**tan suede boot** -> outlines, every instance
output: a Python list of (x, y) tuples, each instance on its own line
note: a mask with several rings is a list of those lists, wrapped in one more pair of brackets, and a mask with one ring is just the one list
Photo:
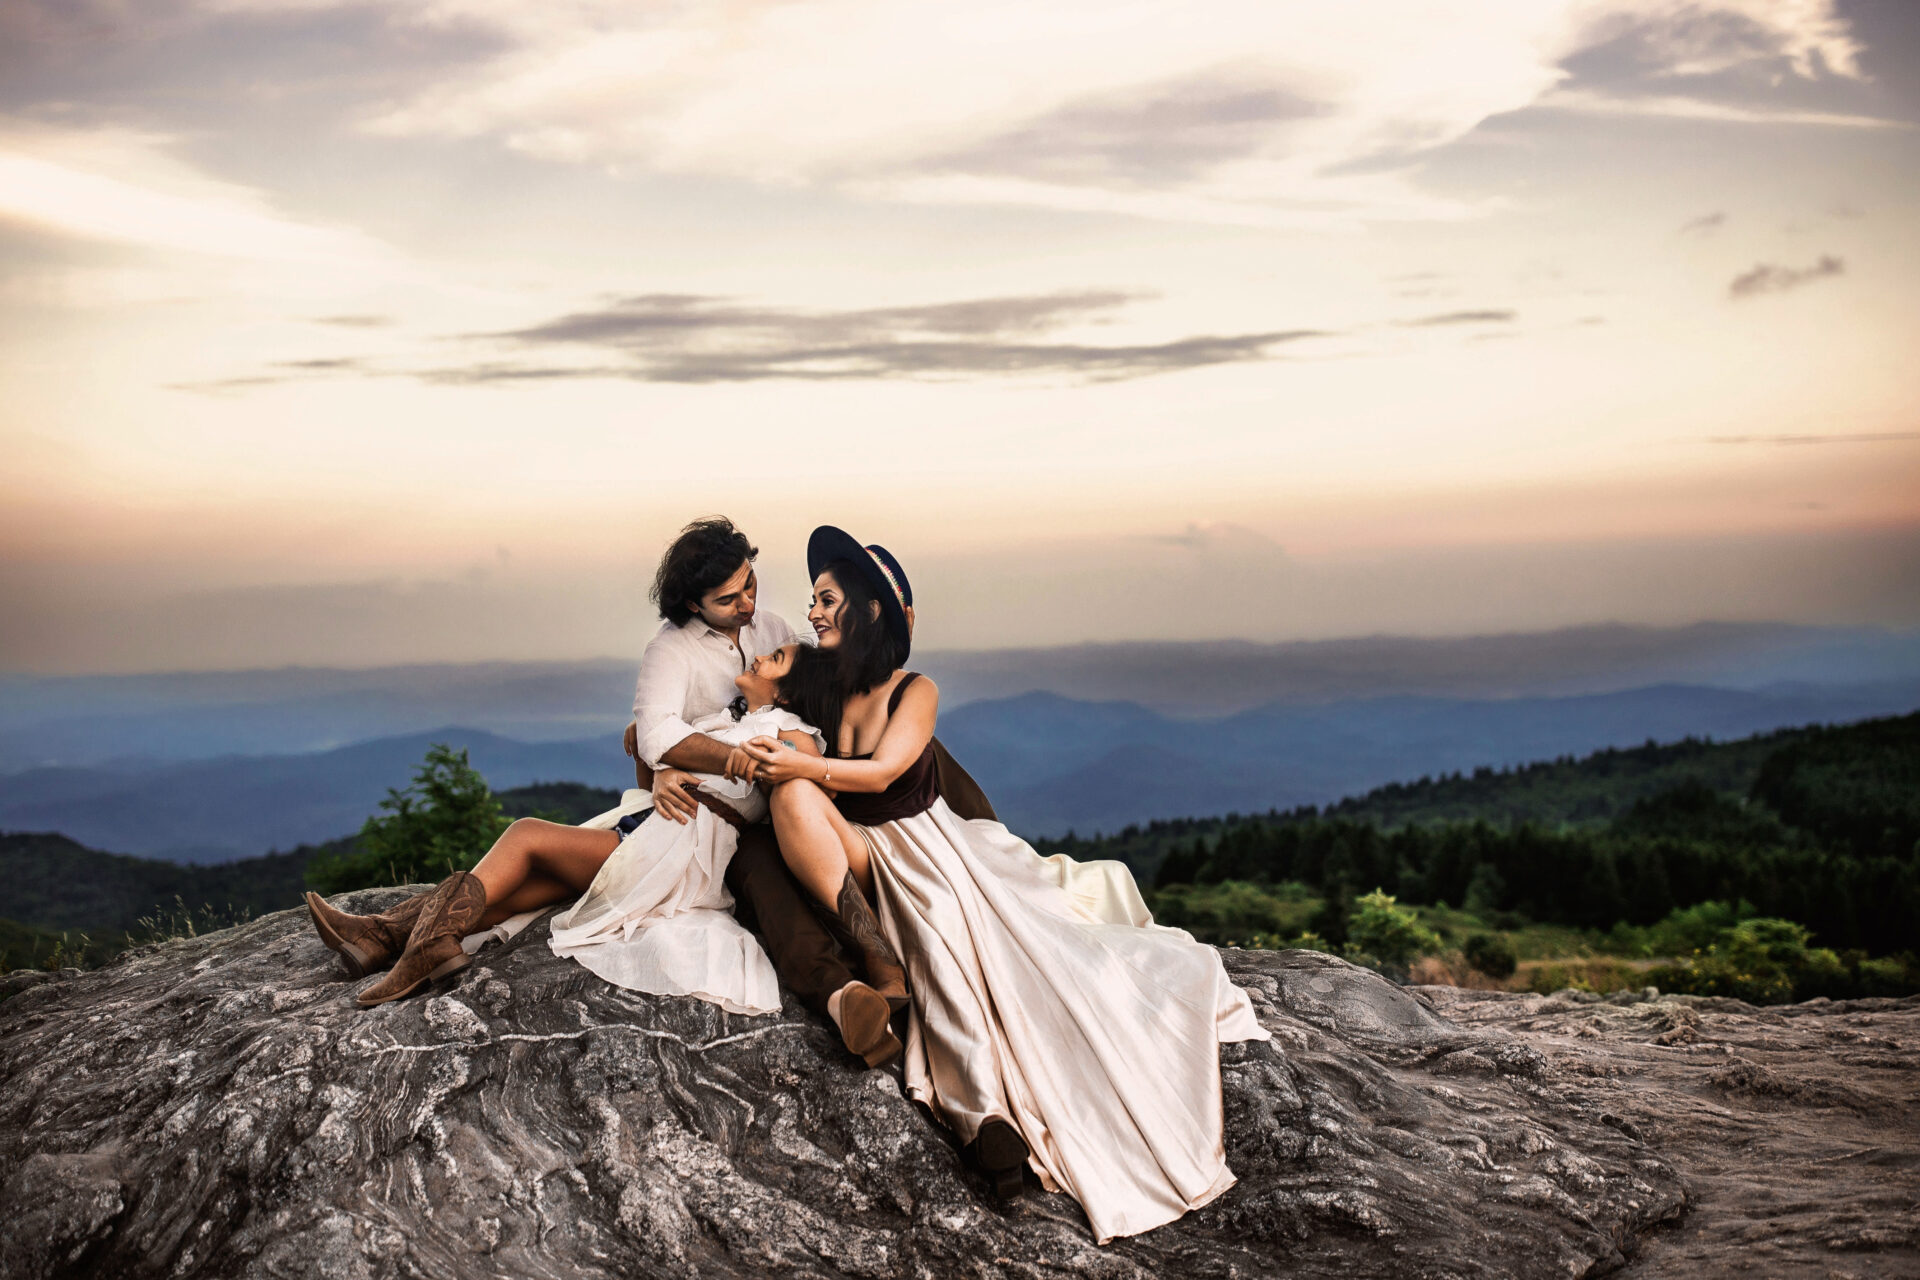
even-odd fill
[(906, 971), (900, 959), (885, 936), (877, 917), (859, 889), (852, 873), (848, 872), (839, 893), (835, 914), (859, 953), (870, 986), (888, 1002), (889, 1008), (896, 1011), (908, 1005), (909, 997)]
[(847, 1049), (862, 1059), (869, 1068), (878, 1068), (902, 1053), (903, 1046), (891, 1026), (892, 1007), (886, 999), (870, 985), (855, 981), (840, 989), (829, 1001), (829, 1012), (839, 1029)]
[(471, 960), (461, 946), (461, 940), (478, 922), (486, 910), (486, 893), (483, 884), (469, 872), (461, 871), (441, 883), (427, 898), (405, 947), (392, 969), (383, 979), (362, 991), (357, 998), (360, 1006), (369, 1007), (404, 997), (438, 979), (463, 969)]
[(343, 966), (351, 978), (358, 979), (391, 965), (403, 949), (430, 893), (416, 894), (378, 914), (359, 916), (340, 911), (315, 892), (307, 891), (305, 901), (316, 931), (325, 944), (340, 955)]

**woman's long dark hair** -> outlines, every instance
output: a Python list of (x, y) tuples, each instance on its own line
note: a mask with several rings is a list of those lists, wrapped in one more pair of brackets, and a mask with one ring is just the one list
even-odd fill
[(877, 607), (879, 602), (861, 567), (848, 559), (831, 561), (825, 568), (840, 588), (843, 602), (834, 623), (841, 630), (841, 642), (832, 652), (838, 661), (845, 697), (863, 694), (886, 682), (900, 665), (899, 649)]
[(830, 755), (838, 751), (839, 731), (846, 701), (886, 682), (899, 667), (898, 647), (881, 617), (875, 616), (877, 599), (858, 565), (848, 560), (836, 560), (825, 567), (841, 588), (842, 604), (834, 621), (841, 633), (841, 644), (830, 650), (801, 645), (787, 673), (780, 682), (777, 701), (820, 730)]

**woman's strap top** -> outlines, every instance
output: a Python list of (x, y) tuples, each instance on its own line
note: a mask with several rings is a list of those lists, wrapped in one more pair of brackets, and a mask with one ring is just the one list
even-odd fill
[[(877, 793), (842, 793), (835, 797), (835, 805), (848, 821), (863, 826), (872, 826), (917, 815), (928, 810), (939, 795), (936, 762), (931, 741), (919, 756), (885, 791)], [(918, 677), (918, 673), (907, 673), (897, 684), (888, 704), (889, 719), (896, 712), (905, 689)], [(872, 752), (864, 755), (839, 758), (863, 760), (871, 758)]]

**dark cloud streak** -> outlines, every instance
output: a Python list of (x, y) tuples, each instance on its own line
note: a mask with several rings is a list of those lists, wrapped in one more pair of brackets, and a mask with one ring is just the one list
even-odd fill
[(441, 383), (476, 384), (581, 377), (681, 383), (741, 382), (780, 379), (824, 381), (1063, 374), (1102, 381), (1269, 358), (1277, 345), (1322, 335), (1318, 330), (1294, 329), (1225, 335), (1196, 335), (1159, 343), (1103, 344), (1035, 340), (1070, 326), (1110, 322), (1121, 308), (1145, 295), (1113, 290), (1090, 290), (1041, 295), (1007, 296), (902, 307), (814, 311), (743, 305), (727, 299), (681, 294), (639, 295), (518, 330), (469, 336), (524, 348), (584, 346), (615, 350), (630, 364), (571, 366), (496, 360), (433, 370), (423, 376)]
[(576, 343), (639, 350), (693, 337), (754, 341), (849, 342), (906, 334), (982, 337), (1045, 332), (1075, 321), (1101, 317), (1142, 296), (1118, 291), (1085, 291), (1048, 295), (992, 298), (908, 307), (822, 312), (745, 307), (720, 298), (674, 294), (644, 295), (623, 299), (607, 308), (571, 313), (533, 327), (500, 333), (469, 335), (529, 344)]
[(1518, 317), (1518, 312), (1510, 309), (1482, 309), (1448, 312), (1395, 322), (1402, 327), (1434, 327), (1476, 324), (1505, 324), (1514, 322)]
[(816, 381), (1067, 374), (1095, 381), (1113, 381), (1215, 365), (1269, 359), (1274, 346), (1324, 335), (1316, 330), (1289, 330), (1225, 336), (1200, 335), (1164, 343), (1103, 346), (1062, 343), (888, 341), (870, 344), (766, 349), (736, 353), (667, 352), (643, 358), (635, 365), (570, 367), (488, 363), (431, 370), (419, 375), (432, 382), (459, 385), (595, 378), (690, 384), (786, 379)]
[(1729, 295), (1736, 300), (1790, 290), (1819, 280), (1844, 274), (1846, 268), (1842, 258), (1829, 254), (1822, 256), (1814, 265), (1804, 268), (1792, 268), (1761, 262), (1729, 283)]
[[(495, 349), (481, 358), (412, 368), (356, 356), (278, 361), (260, 375), (177, 385), (175, 389), (214, 394), (315, 376), (405, 377), (440, 385), (475, 386), (599, 379), (686, 384), (736, 383), (772, 380), (823, 381), (1065, 376), (1097, 383), (1275, 357), (1275, 347), (1331, 334), (1304, 328), (1192, 335), (1161, 342), (1105, 344), (1048, 339), (1063, 329), (1112, 323), (1123, 306), (1150, 295), (1114, 290), (1085, 290), (1041, 295), (1004, 296), (900, 307), (813, 311), (743, 304), (732, 299), (692, 294), (639, 294), (518, 329), (449, 336), (446, 341)], [(593, 350), (595, 358), (554, 359), (555, 349)]]

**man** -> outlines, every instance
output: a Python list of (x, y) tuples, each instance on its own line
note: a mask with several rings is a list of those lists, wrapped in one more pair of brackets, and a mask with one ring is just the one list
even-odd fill
[[(802, 639), (782, 618), (757, 606), (756, 548), (727, 518), (713, 517), (693, 522), (681, 532), (662, 559), (651, 593), (664, 622), (642, 656), (625, 748), (635, 760), (639, 785), (651, 788), (657, 817), (682, 822), (691, 819), (696, 805), (687, 792), (693, 773), (725, 773), (731, 748), (693, 729), (690, 722), (725, 708), (735, 697), (734, 680), (755, 657)], [(843, 947), (784, 864), (770, 825), (762, 823), (743, 831), (725, 879), (748, 924), (758, 927), (780, 980), (811, 1008), (833, 1020), (849, 1050), (876, 1065), (899, 1043), (887, 1026), (886, 1000), (852, 973)], [(994, 817), (981, 790), (936, 743), (943, 794), (960, 817)]]

